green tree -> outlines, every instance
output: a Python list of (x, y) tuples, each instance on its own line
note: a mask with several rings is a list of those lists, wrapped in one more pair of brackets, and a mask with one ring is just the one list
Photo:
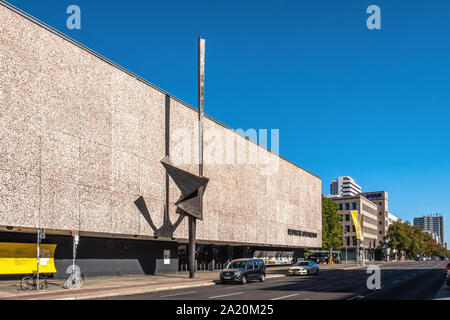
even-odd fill
[(338, 205), (332, 200), (322, 196), (322, 249), (330, 249), (331, 246), (334, 250), (338, 250), (342, 247), (343, 239), (343, 228), (341, 224), (341, 216), (338, 211)]
[(445, 247), (440, 244), (428, 233), (423, 231), (420, 227), (411, 225), (408, 221), (406, 222), (395, 222), (389, 226), (386, 238), (390, 239), (389, 245), (391, 249), (404, 250), (409, 257), (413, 257), (417, 255), (424, 255), (445, 256), (447, 253)]
[(402, 250), (406, 251), (410, 246), (410, 237), (408, 233), (408, 224), (400, 222), (396, 222), (392, 223), (389, 227), (387, 234), (387, 238), (390, 240), (389, 245), (389, 247), (393, 249)]

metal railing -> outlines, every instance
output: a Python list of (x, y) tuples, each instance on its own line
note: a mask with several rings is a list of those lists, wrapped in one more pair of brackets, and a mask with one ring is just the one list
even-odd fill
[[(210, 263), (197, 263), (196, 266), (196, 271), (208, 271), (221, 270), (225, 268), (226, 267), (226, 263), (214, 263), (214, 265), (213, 265)], [(179, 264), (178, 267), (178, 271), (182, 272), (187, 271), (189, 271), (189, 265), (187, 264)]]

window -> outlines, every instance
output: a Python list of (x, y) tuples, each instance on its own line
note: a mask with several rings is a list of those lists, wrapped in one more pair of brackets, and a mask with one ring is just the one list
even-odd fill
[[(350, 221), (350, 216), (351, 215), (347, 214), (345, 216), (345, 221)], [(381, 223), (381, 222), (380, 221), (380, 223)]]
[(247, 270), (253, 270), (253, 265), (252, 261), (249, 261), (247, 264)]
[(382, 234), (382, 231), (379, 231), (379, 234)]
[(353, 230), (351, 231), (356, 232), (355, 226), (353, 224), (352, 229)]
[(382, 214), (381, 210), (379, 213), (380, 217)]
[(348, 225), (345, 226), (345, 231), (346, 233), (350, 232), (350, 226)]
[(345, 206), (346, 210), (350, 210), (350, 204), (349, 203), (345, 203)]
[(346, 237), (347, 246), (350, 246), (350, 237)]
[(358, 203), (354, 202), (352, 204), (352, 209), (356, 209), (357, 208), (357, 204)]
[(339, 210), (343, 210), (343, 204), (341, 203), (339, 203)]
[(355, 236), (352, 237), (353, 241), (353, 245), (356, 246), (357, 244), (357, 237)]
[(379, 221), (379, 225), (382, 225), (382, 221)]
[(226, 268), (229, 269), (238, 269), (245, 268), (246, 264), (246, 261), (233, 261), (235, 262), (230, 262), (227, 266)]
[(382, 206), (382, 202), (379, 202), (379, 206)]

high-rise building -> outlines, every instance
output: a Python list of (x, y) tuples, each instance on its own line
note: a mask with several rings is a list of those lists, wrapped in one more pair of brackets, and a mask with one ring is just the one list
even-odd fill
[(354, 179), (348, 176), (341, 176), (336, 179), (337, 180), (332, 180), (330, 184), (330, 197), (356, 196), (357, 195), (361, 192), (361, 188), (356, 182)]
[(439, 240), (438, 242), (442, 244), (444, 244), (444, 217), (437, 214), (435, 215), (431, 215), (420, 217), (414, 218), (414, 225), (420, 226), (423, 230), (432, 232), (437, 234)]

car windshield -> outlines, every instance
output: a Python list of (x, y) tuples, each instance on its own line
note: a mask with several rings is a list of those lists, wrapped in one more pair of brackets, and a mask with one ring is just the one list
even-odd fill
[(242, 269), (246, 267), (247, 261), (231, 261), (226, 268), (229, 269)]
[(296, 265), (299, 266), (308, 266), (309, 264), (309, 262), (297, 262)]

